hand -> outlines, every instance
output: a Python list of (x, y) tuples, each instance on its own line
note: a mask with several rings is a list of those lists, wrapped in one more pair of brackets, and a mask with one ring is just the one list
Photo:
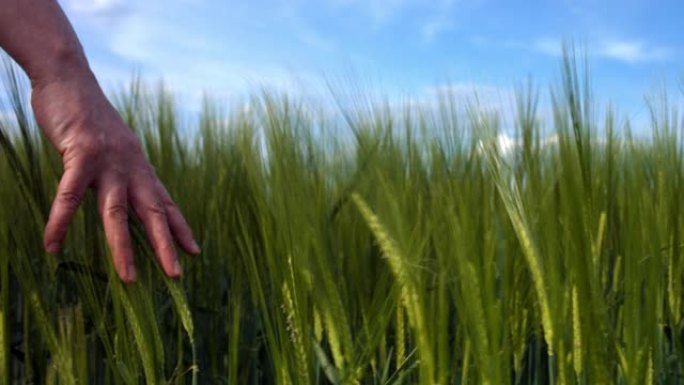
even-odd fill
[(98, 207), (116, 270), (123, 281), (134, 282), (137, 276), (128, 224), (129, 206), (142, 222), (160, 264), (168, 277), (179, 277), (182, 273), (177, 254), (174, 239), (188, 254), (198, 254), (200, 250), (185, 219), (156, 175), (154, 170), (145, 157), (138, 140), (105, 97), (89, 71), (85, 74), (80, 74), (33, 85), (32, 104), (37, 121), (50, 141), (62, 156), (64, 171), (50, 213), (44, 236), (45, 249), (50, 253), (55, 253), (60, 249), (71, 221), (87, 189), (92, 187), (96, 190)]

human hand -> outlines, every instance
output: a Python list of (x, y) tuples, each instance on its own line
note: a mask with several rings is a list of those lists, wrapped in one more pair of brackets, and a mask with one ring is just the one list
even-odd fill
[(154, 170), (145, 157), (139, 141), (107, 100), (89, 71), (85, 73), (33, 84), (32, 105), (37, 120), (48, 139), (62, 155), (64, 170), (50, 213), (44, 235), (44, 246), (49, 253), (55, 253), (60, 249), (71, 221), (87, 189), (93, 187), (96, 191), (98, 207), (116, 270), (123, 281), (134, 282), (137, 276), (128, 224), (128, 208), (132, 208), (143, 224), (156, 256), (166, 275), (170, 277), (179, 277), (182, 273), (175, 246), (175, 240), (188, 254), (198, 254), (200, 250), (185, 219), (156, 175)]

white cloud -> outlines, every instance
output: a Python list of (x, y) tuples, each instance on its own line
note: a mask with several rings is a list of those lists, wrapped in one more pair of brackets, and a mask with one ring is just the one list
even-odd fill
[(483, 0), (470, 0), (466, 2), (459, 0), (323, 0), (322, 4), (327, 4), (335, 13), (344, 10), (353, 10), (355, 17), (369, 18), (371, 29), (377, 30), (398, 22), (403, 16), (410, 16), (411, 21), (406, 23), (402, 20), (402, 28), (412, 28), (425, 43), (430, 43), (439, 35), (453, 29), (458, 16), (455, 12), (458, 6), (469, 7), (477, 6)]
[(295, 34), (298, 39), (307, 46), (314, 49), (330, 53), (335, 52), (337, 49), (335, 42), (331, 39), (325, 36), (310, 28), (304, 26), (304, 24), (300, 24), (296, 29)]
[(328, 0), (333, 6), (349, 7), (351, 6), (360, 8), (374, 19), (375, 22), (382, 24), (392, 17), (401, 12), (409, 5), (412, 3), (412, 0)]
[(503, 133), (499, 133), (497, 136), (496, 141), (499, 153), (503, 156), (507, 156), (511, 154), (515, 150), (521, 147), (522, 144), (520, 140)]
[(422, 27), (421, 30), (421, 36), (425, 42), (430, 42), (434, 40), (436, 36), (442, 33), (447, 32), (453, 28), (453, 22), (439, 18), (427, 21)]
[(491, 138), (478, 140), (476, 150), (476, 154), (481, 156), (486, 154), (488, 149), (494, 149), (490, 146), (494, 146), (500, 159), (505, 161), (510, 159), (510, 155), (520, 149), (522, 144), (520, 140), (513, 137), (505, 133), (498, 133), (495, 138), (492, 144)]
[(195, 53), (210, 48), (211, 44), (206, 36), (184, 31), (171, 24), (159, 19), (147, 19), (140, 15), (135, 15), (123, 23), (119, 28), (110, 35), (110, 51), (128, 60), (145, 63), (154, 62), (164, 63), (172, 66), (180, 61), (186, 60)]
[(667, 60), (671, 54), (671, 50), (665, 47), (650, 45), (640, 40), (613, 40), (600, 43), (596, 49), (598, 55), (608, 58), (629, 63), (660, 61)]
[[(274, 64), (266, 62), (244, 63), (244, 60), (231, 60), (231, 44), (201, 31), (194, 32), (160, 20), (146, 20), (136, 15), (128, 19), (113, 35), (109, 48), (115, 54), (139, 66), (145, 77), (160, 77), (172, 88), (192, 98), (194, 103), (201, 99), (201, 95), (206, 91), (213, 95), (237, 94), (260, 87), (283, 89), (290, 87), (296, 90), (296, 83), (307, 75), (300, 71), (288, 70), (281, 64)], [(301, 38), (307, 40), (307, 44), (318, 46), (322, 49), (332, 49), (326, 40), (319, 40), (315, 35), (302, 32)]]
[[(353, 7), (370, 16), (373, 21), (375, 28), (380, 27), (390, 22), (395, 18), (411, 10), (415, 10), (432, 15), (434, 19), (439, 16), (440, 24), (446, 24), (445, 19), (454, 9), (457, 4), (461, 0), (325, 0), (334, 7)], [(436, 25), (430, 27), (431, 20), (421, 29), (435, 29)], [(472, 0), (471, 3), (480, 1), (478, 0)], [(436, 29), (435, 32), (440, 32)]]
[(535, 40), (531, 45), (533, 50), (542, 53), (553, 56), (562, 56), (562, 40), (555, 38), (544, 37)]
[[(648, 62), (655, 62), (667, 60), (671, 57), (673, 52), (671, 48), (648, 43), (643, 40), (609, 39), (602, 38), (587, 43), (587, 51), (590, 56), (595, 55), (598, 57), (622, 62), (630, 64)], [(563, 40), (558, 38), (543, 37), (535, 40), (528, 45), (518, 41), (507, 44), (508, 48), (527, 48), (537, 52), (552, 56), (561, 56), (562, 52)]]
[(119, 17), (127, 13), (130, 9), (125, 0), (65, 0), (64, 3), (66, 10), (80, 15), (107, 19)]
[(337, 46), (335, 40), (325, 35), (315, 28), (311, 27), (308, 21), (301, 14), (299, 4), (290, 2), (285, 2), (277, 9), (277, 19), (281, 21), (285, 24), (286, 28), (292, 30), (287, 34), (290, 34), (308, 47), (313, 49), (330, 53), (337, 51)]
[(170, 91), (182, 100), (186, 109), (193, 111), (199, 110), (204, 95), (209, 95), (222, 101), (226, 101), (261, 89), (278, 90), (286, 90), (291, 93), (299, 92), (310, 82), (309, 75), (300, 71), (288, 70), (281, 65), (268, 63), (257, 63), (249, 64), (239, 60), (230, 60), (230, 51), (220, 42), (200, 34), (182, 33), (168, 25), (151, 23), (145, 25), (133, 20), (112, 40), (111, 50), (116, 54), (142, 66), (143, 78), (162, 79)]
[[(500, 159), (505, 160), (511, 159), (511, 156), (514, 155), (523, 149), (523, 140), (507, 133), (499, 132), (494, 140), (494, 144), (500, 157)], [(550, 149), (554, 150), (559, 145), (559, 138), (558, 134), (555, 133), (541, 137), (539, 143), (539, 149), (543, 151)], [(486, 141), (480, 140), (477, 146), (477, 154), (483, 154), (487, 146)], [(600, 145), (605, 145), (606, 141), (605, 138), (599, 138), (593, 138), (593, 143)]]

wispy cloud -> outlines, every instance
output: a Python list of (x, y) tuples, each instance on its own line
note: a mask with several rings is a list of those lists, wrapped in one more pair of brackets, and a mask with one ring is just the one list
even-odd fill
[(156, 62), (173, 67), (178, 62), (187, 60), (195, 54), (215, 51), (222, 45), (209, 35), (199, 32), (185, 31), (166, 20), (149, 19), (143, 14), (136, 14), (126, 20), (117, 30), (110, 33), (110, 50), (117, 55), (132, 61), (143, 62)]
[[(422, 30), (422, 34), (434, 35), (438, 32), (443, 31), (447, 24), (448, 17), (457, 4), (461, 4), (461, 0), (326, 0), (328, 4), (338, 8), (354, 8), (371, 17), (375, 26), (379, 27), (389, 23), (398, 17), (412, 10), (419, 10), (424, 14), (428, 14), (432, 16), (423, 26)], [(480, 0), (474, 0), (470, 2), (476, 2)]]
[(454, 25), (452, 21), (441, 18), (435, 18), (424, 23), (421, 29), (421, 36), (424, 42), (432, 42), (438, 35), (449, 31), (453, 29)]
[(322, 33), (316, 28), (312, 27), (308, 20), (302, 14), (302, 4), (295, 1), (282, 1), (275, 11), (277, 15), (276, 18), (283, 22), (283, 27), (290, 30), (290, 34), (303, 44), (312, 49), (329, 53), (335, 52), (338, 48), (335, 39)]
[[(109, 47), (110, 52), (139, 67), (145, 77), (162, 78), (171, 91), (186, 96), (185, 107), (191, 110), (198, 110), (205, 92), (215, 97), (227, 99), (244, 96), (248, 93), (261, 88), (297, 93), (310, 84), (313, 77), (305, 68), (291, 69), (281, 62), (258, 61), (249, 63), (242, 60), (231, 60), (231, 43), (201, 31), (195, 32), (177, 27), (163, 20), (149, 21), (140, 15), (134, 15), (126, 20), (121, 27), (112, 36)], [(322, 50), (333, 49), (332, 43), (305, 29), (301, 29), (295, 38), (303, 40), (309, 46), (315, 46)]]
[(334, 40), (325, 36), (317, 31), (302, 24), (300, 24), (295, 30), (295, 34), (298, 40), (305, 44), (307, 47), (329, 53), (335, 52), (337, 50), (337, 46)]
[(537, 52), (553, 56), (562, 56), (562, 40), (556, 38), (542, 37), (544, 38), (539, 38), (533, 41), (531, 45), (532, 49)]
[[(523, 149), (523, 140), (512, 135), (502, 132), (497, 134), (495, 142), (499, 155), (505, 159)], [(539, 144), (541, 149), (558, 146), (559, 140), (558, 134), (551, 134), (541, 138)], [(605, 144), (605, 140), (598, 139), (596, 142)], [(484, 148), (484, 144), (481, 140), (479, 146), (480, 149)]]
[(400, 13), (415, 0), (328, 0), (328, 2), (334, 6), (341, 7), (354, 7), (359, 9), (373, 18), (375, 23), (383, 24), (396, 15)]
[(65, 0), (64, 5), (68, 11), (79, 14), (83, 16), (96, 18), (99, 19), (111, 19), (120, 17), (126, 14), (130, 11), (130, 6), (126, 2), (126, 0)]
[(672, 50), (667, 47), (652, 45), (640, 40), (612, 40), (600, 43), (596, 49), (598, 55), (604, 57), (629, 63), (646, 62), (661, 61), (668, 60), (672, 54)]
[[(669, 47), (649, 43), (644, 40), (612, 39), (597, 39), (599, 40), (587, 42), (587, 50), (589, 54), (601, 58), (619, 61), (630, 64), (649, 62), (659, 62), (669, 60), (675, 51)], [(540, 53), (553, 56), (562, 56), (562, 50), (563, 40), (559, 38), (542, 37), (535, 40), (530, 44), (525, 44), (521, 42), (507, 45), (510, 48), (522, 48), (529, 47), (534, 51)]]

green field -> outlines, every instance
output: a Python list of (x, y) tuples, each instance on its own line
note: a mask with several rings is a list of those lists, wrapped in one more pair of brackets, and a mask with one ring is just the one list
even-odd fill
[[(684, 384), (683, 305), (684, 167), (681, 117), (664, 96), (650, 103), (648, 135), (634, 135), (626, 118), (591, 102), (589, 80), (567, 55), (559, 70), (561, 79), (550, 94), (532, 86), (519, 88), (514, 106), (516, 146), (505, 153), (495, 143), (504, 125), (498, 114), (445, 92), (426, 104), (399, 107), (354, 96), (350, 104), (333, 95), (334, 113), (293, 96), (264, 92), (233, 108), (206, 102), (197, 122), (184, 121), (172, 96), (161, 88), (147, 88), (137, 80), (113, 98), (124, 119), (139, 136), (158, 174), (182, 209), (203, 249), (199, 258), (183, 257), (184, 277), (176, 282), (162, 276), (140, 225), (132, 220), (140, 282), (126, 286), (118, 280), (110, 259), (93, 197), (88, 196), (71, 226), (64, 250), (55, 257), (44, 253), (41, 236), (61, 171), (61, 159), (41, 137), (27, 108), (28, 92), (16, 74), (9, 73), (4, 82), (14, 112), (1, 124), (0, 149), (0, 384), (623, 384)], [(549, 100), (550, 119), (541, 119), (538, 102)]]

